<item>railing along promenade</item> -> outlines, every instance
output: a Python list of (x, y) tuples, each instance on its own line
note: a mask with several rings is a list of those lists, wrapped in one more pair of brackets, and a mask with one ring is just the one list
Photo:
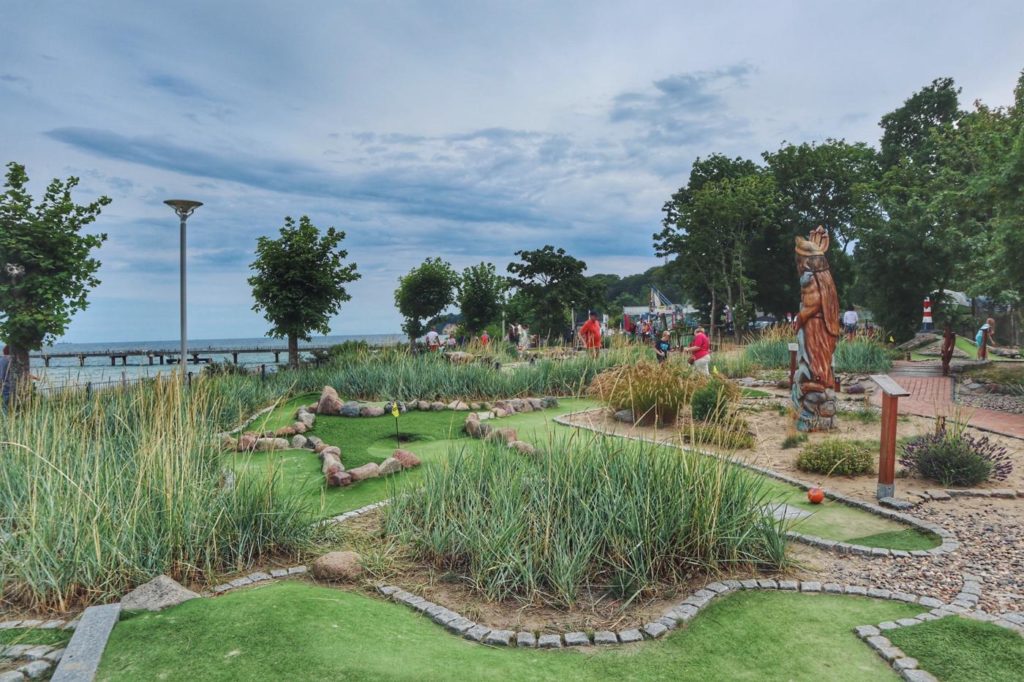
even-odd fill
[[(110, 357), (110, 366), (115, 366), (119, 358), (122, 365), (128, 365), (128, 357), (140, 357), (148, 359), (148, 365), (180, 364), (180, 351), (144, 349), (108, 349), (106, 350), (72, 351), (49, 351), (30, 354), (30, 358), (40, 360), (49, 368), (52, 359), (76, 358), (80, 366), (84, 366), (87, 358), (100, 357)], [(198, 349), (189, 349), (187, 355), (191, 356), (187, 362), (193, 364), (210, 363), (212, 359), (204, 356), (231, 356), (234, 363), (238, 364), (239, 354), (274, 354), (274, 363), (280, 363), (280, 355), (288, 353), (288, 347), (268, 347), (250, 346), (248, 347), (209, 347)], [(299, 352), (309, 352), (322, 347), (314, 346), (299, 346)]]

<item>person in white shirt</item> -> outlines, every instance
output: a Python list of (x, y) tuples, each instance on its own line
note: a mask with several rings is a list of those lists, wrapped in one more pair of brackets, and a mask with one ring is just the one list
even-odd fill
[(436, 330), (431, 329), (426, 335), (425, 339), (429, 349), (432, 351), (437, 351), (440, 347), (440, 336)]
[(859, 320), (858, 314), (852, 305), (847, 310), (843, 315), (843, 323), (848, 339), (852, 339), (856, 333)]

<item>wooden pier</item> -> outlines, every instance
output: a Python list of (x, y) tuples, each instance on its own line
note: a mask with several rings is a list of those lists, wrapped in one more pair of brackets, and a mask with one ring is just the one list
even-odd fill
[[(116, 366), (119, 360), (122, 366), (128, 366), (128, 359), (134, 357), (145, 358), (149, 365), (163, 365), (180, 364), (180, 351), (164, 351), (145, 349), (113, 349), (78, 352), (74, 351), (63, 352), (55, 351), (31, 353), (29, 358), (41, 360), (47, 368), (53, 359), (76, 358), (80, 366), (84, 366), (87, 358), (100, 357), (109, 358), (111, 366)], [(198, 364), (210, 363), (214, 360), (209, 356), (231, 356), (233, 363), (238, 364), (239, 356), (245, 354), (273, 354), (275, 364), (279, 364), (281, 355), (287, 355), (288, 347), (209, 347), (201, 349), (189, 349), (187, 363)], [(299, 352), (309, 352), (322, 347), (316, 346), (299, 346)]]

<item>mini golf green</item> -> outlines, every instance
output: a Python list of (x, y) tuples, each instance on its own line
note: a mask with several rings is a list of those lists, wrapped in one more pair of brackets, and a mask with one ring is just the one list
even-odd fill
[(943, 680), (963, 682), (1017, 682), (1024, 678), (1024, 637), (993, 624), (974, 621), (958, 617), (948, 617), (907, 628), (901, 628), (887, 632), (886, 636), (909, 656), (918, 660), (919, 667)]
[(890, 601), (820, 594), (752, 592), (734, 594), (713, 603), (686, 628), (675, 631), (662, 640), (623, 647), (555, 650), (515, 649), (485, 646), (460, 639), (407, 607), (351, 592), (290, 581), (237, 591), (218, 598), (192, 600), (165, 612), (136, 614), (119, 623), (111, 636), (97, 679), (114, 681), (146, 679), (175, 680), (624, 680), (897, 680), (895, 673), (851, 632), (854, 626), (913, 616), (921, 607)]

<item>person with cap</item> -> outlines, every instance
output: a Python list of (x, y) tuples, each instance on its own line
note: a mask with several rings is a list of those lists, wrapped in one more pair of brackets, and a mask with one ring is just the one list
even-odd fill
[(588, 319), (582, 326), (579, 333), (586, 349), (596, 358), (601, 347), (601, 328), (598, 319), (598, 312), (591, 310)]
[(980, 328), (976, 335), (975, 339), (977, 347), (977, 358), (980, 360), (987, 360), (987, 348), (997, 346), (994, 342), (994, 332), (995, 322), (993, 318), (988, 318), (984, 324)]

